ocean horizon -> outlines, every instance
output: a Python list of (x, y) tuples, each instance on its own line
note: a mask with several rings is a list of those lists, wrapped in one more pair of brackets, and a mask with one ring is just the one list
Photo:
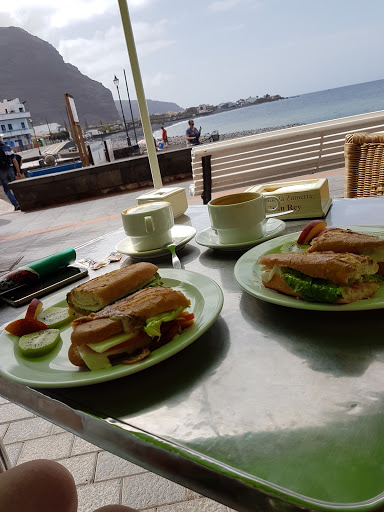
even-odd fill
[[(259, 129), (272, 129), (297, 124), (306, 124), (336, 119), (371, 112), (384, 110), (384, 79), (308, 93), (271, 102), (254, 105), (194, 118), (196, 128), (202, 127), (202, 135), (206, 135), (216, 130), (221, 134), (238, 132)], [(189, 123), (185, 120), (166, 127), (169, 137), (184, 135)], [(153, 133), (156, 138), (161, 138), (161, 130), (157, 130)]]

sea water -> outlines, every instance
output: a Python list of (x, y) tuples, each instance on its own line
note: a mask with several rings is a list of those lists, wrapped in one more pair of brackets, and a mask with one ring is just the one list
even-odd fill
[[(262, 128), (275, 128), (295, 124), (305, 124), (335, 119), (359, 114), (384, 110), (384, 80), (378, 80), (369, 82), (310, 93), (271, 102), (245, 107), (201, 117), (194, 118), (196, 128), (202, 127), (202, 134), (212, 133), (215, 129), (222, 134)], [(188, 125), (187, 120), (167, 127), (168, 136), (177, 136), (184, 135)], [(154, 135), (161, 137), (160, 131)]]

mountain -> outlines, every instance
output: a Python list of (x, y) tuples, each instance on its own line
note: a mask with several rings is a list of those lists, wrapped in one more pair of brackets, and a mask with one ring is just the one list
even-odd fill
[[(170, 102), (166, 102), (147, 99), (147, 106), (149, 115), (156, 114), (162, 114), (170, 112), (180, 112), (184, 110), (184, 109), (175, 103)], [(122, 100), (122, 104), (125, 118), (127, 122), (131, 119), (131, 113), (128, 100)], [(139, 117), (139, 110), (137, 100), (131, 100), (132, 112), (134, 120)], [(121, 118), (121, 108), (120, 103), (118, 100), (114, 102)]]
[[(22, 102), (26, 101), (25, 108), (31, 112), (31, 116), (35, 125), (58, 122), (56, 123), (69, 126), (64, 94), (68, 93), (73, 96), (81, 125), (96, 125), (113, 122), (121, 118), (121, 110), (119, 102), (115, 103), (111, 91), (100, 83), (83, 74), (73, 65), (65, 62), (57, 50), (50, 44), (18, 27), (0, 27), (0, 53), (3, 57), (3, 70), (0, 81), (0, 100), (19, 98)], [(150, 113), (177, 111), (183, 110), (173, 103), (148, 100)], [(131, 118), (128, 101), (124, 100), (124, 113), (127, 120)], [(137, 101), (132, 101), (134, 117), (138, 117)]]
[(112, 122), (119, 118), (114, 102), (111, 91), (99, 83), (82, 74), (76, 67), (65, 62), (56, 49), (50, 44), (18, 27), (0, 27), (0, 54), (4, 56), (7, 72), (3, 69), (0, 84), (0, 100), (19, 98), (22, 102), (26, 100), (26, 110), (30, 111), (35, 125), (42, 124), (47, 122), (69, 123), (67, 115), (64, 94), (68, 93), (73, 95), (81, 124), (86, 122)]

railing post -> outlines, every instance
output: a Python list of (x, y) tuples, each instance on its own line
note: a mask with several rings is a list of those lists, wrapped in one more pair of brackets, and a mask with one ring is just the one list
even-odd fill
[(211, 199), (212, 184), (211, 167), (211, 155), (207, 155), (202, 157), (202, 161), (203, 183), (203, 192), (201, 196), (203, 200), (203, 204), (207, 204)]

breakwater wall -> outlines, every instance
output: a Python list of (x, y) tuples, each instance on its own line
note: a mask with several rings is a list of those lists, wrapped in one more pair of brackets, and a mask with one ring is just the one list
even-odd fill
[[(24, 179), (12, 182), (9, 187), (14, 193), (23, 211), (28, 211), (43, 207), (83, 200), (93, 197), (101, 197), (109, 194), (149, 187), (153, 186), (152, 177), (148, 157), (144, 155), (122, 159), (109, 163), (61, 172), (47, 175)], [(159, 167), (164, 185), (187, 179), (192, 179), (191, 152), (190, 148), (171, 150), (158, 154)]]

